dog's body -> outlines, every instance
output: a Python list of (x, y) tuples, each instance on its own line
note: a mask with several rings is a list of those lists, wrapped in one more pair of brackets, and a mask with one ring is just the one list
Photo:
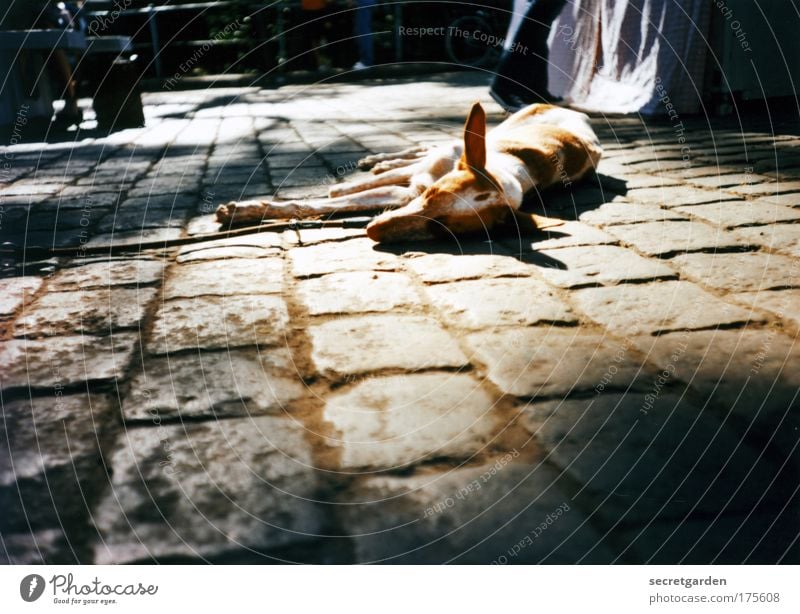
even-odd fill
[(299, 201), (248, 201), (220, 206), (217, 218), (222, 223), (259, 222), (265, 218), (291, 218), (310, 217), (339, 212), (363, 212), (386, 211), (370, 222), (366, 230), (372, 239), (383, 242), (431, 238), (449, 233), (460, 234), (487, 230), (518, 211), (527, 192), (548, 187), (560, 181), (566, 184), (579, 179), (594, 169), (602, 154), (602, 150), (585, 114), (549, 105), (535, 104), (518, 111), (486, 135), (485, 112), (477, 102), (472, 108), (465, 126), (464, 141), (428, 149), (416, 148), (393, 154), (382, 154), (366, 158), (359, 164), (372, 168), (374, 176), (362, 181), (338, 184), (330, 189), (329, 198)]

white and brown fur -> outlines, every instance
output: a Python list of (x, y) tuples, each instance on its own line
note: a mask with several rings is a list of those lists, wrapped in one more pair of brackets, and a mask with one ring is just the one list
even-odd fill
[(217, 220), (223, 224), (259, 222), (266, 218), (303, 218), (343, 212), (384, 212), (368, 223), (367, 233), (373, 240), (381, 242), (423, 239), (488, 230), (519, 211), (525, 194), (534, 189), (543, 189), (559, 182), (577, 181), (595, 168), (603, 150), (585, 114), (552, 105), (533, 104), (515, 113), (487, 134), (485, 112), (479, 103), (474, 103), (466, 122), (463, 141), (428, 149), (416, 148), (393, 154), (382, 154), (366, 158), (359, 164), (372, 168), (373, 176), (361, 181), (337, 184), (331, 188), (327, 199), (234, 202), (219, 206)]

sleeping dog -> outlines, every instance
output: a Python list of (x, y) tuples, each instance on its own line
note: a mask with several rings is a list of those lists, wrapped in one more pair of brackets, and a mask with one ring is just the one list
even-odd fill
[(217, 209), (217, 220), (223, 224), (256, 222), (271, 218), (282, 219), (312, 217), (333, 213), (382, 212), (367, 225), (368, 236), (378, 242), (416, 240), (486, 231), (518, 214), (526, 193), (556, 184), (577, 181), (595, 168), (602, 154), (602, 148), (585, 114), (552, 105), (533, 104), (515, 113), (487, 134), (485, 113), (479, 102), (472, 106), (465, 125), (463, 140), (442, 146), (412, 149), (396, 153), (371, 156), (359, 162), (362, 168), (371, 168), (373, 175), (365, 180), (334, 185), (330, 190), (329, 198), (289, 201), (248, 201), (227, 203)]

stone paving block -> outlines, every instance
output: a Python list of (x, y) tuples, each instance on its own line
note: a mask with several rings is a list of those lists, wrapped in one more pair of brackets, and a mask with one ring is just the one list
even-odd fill
[(659, 222), (671, 220), (685, 220), (686, 216), (671, 210), (662, 208), (656, 205), (633, 203), (623, 203), (613, 202), (603, 204), (596, 208), (583, 211), (578, 214), (580, 221), (591, 224), (604, 226), (618, 224), (631, 224), (641, 222)]
[(666, 207), (673, 207), (734, 200), (735, 196), (723, 193), (717, 190), (703, 190), (695, 189), (682, 185), (677, 186), (635, 189), (631, 189), (626, 195), (626, 199), (634, 203), (659, 205)]
[[(81, 228), (61, 228), (45, 230), (32, 230), (28, 231), (21, 225), (0, 229), (0, 243), (9, 243), (20, 249), (43, 248), (41, 249), (76, 247), (86, 242), (86, 230)], [(78, 254), (78, 248), (74, 251)]]
[(329, 241), (339, 241), (356, 237), (363, 237), (365, 233), (364, 228), (341, 228), (332, 227), (328, 228), (307, 228), (298, 230), (299, 244), (306, 246)]
[(743, 242), (750, 243), (788, 254), (800, 258), (800, 224), (773, 224), (775, 225), (742, 228), (734, 230), (735, 236)]
[(14, 323), (14, 335), (18, 337), (49, 337), (75, 334), (102, 335), (112, 335), (121, 330), (139, 327), (144, 318), (147, 307), (156, 295), (156, 288), (143, 287), (134, 289), (122, 288), (113, 288), (68, 292), (50, 292), (40, 297), (33, 305), (26, 307)]
[(625, 335), (652, 334), (676, 330), (708, 328), (763, 320), (757, 314), (719, 299), (689, 282), (683, 281), (666, 281), (646, 284), (628, 284), (615, 287), (589, 288), (573, 291), (572, 298), (578, 308), (614, 333)]
[(139, 229), (179, 228), (184, 227), (189, 212), (185, 209), (160, 209), (148, 207), (137, 210), (121, 210), (109, 214), (102, 218), (97, 225), (96, 229), (97, 233), (107, 233), (115, 231), (131, 231)]
[(502, 241), (503, 246), (515, 255), (532, 251), (589, 245), (614, 244), (618, 242), (614, 237), (596, 228), (580, 222), (567, 221), (563, 224), (548, 230), (534, 232), (533, 238), (525, 237), (518, 239), (508, 239)]
[(130, 391), (122, 406), (125, 421), (152, 421), (180, 418), (213, 418), (267, 414), (280, 414), (286, 411), (289, 403), (303, 395), (305, 387), (288, 351), (284, 348), (233, 350), (225, 352), (204, 352), (168, 357), (148, 357), (133, 375)]
[[(165, 266), (164, 261), (126, 258), (117, 260), (104, 260), (92, 261), (62, 269), (55, 274), (48, 282), (48, 290), (53, 291), (63, 291), (98, 288), (121, 285), (149, 285), (162, 281)], [(83, 262), (79, 260), (69, 263), (73, 264)]]
[(630, 244), (643, 253), (653, 256), (667, 256), (677, 253), (696, 251), (725, 249), (745, 246), (749, 243), (731, 233), (717, 229), (702, 222), (688, 221), (670, 221), (666, 222), (647, 222), (635, 224), (611, 226), (607, 228), (609, 232), (624, 242)]
[(744, 292), (782, 288), (793, 285), (800, 285), (800, 280), (787, 275), (794, 268), (800, 268), (800, 264), (793, 259), (781, 255), (762, 252), (744, 252), (742, 253), (722, 253), (710, 254), (700, 253), (680, 255), (670, 260), (683, 274), (697, 282), (726, 292)]
[(629, 166), (624, 170), (615, 174), (624, 181), (627, 189), (632, 190), (664, 189), (665, 188), (680, 185), (684, 182), (679, 181), (668, 176), (668, 173), (664, 171), (658, 174), (642, 174), (640, 173), (632, 174)]
[(326, 243), (305, 247), (297, 247), (288, 252), (292, 262), (293, 272), (296, 277), (305, 277), (345, 271), (375, 270), (380, 271), (394, 271), (401, 268), (399, 259), (393, 254), (376, 250), (376, 244), (367, 238), (344, 241), (331, 243)]
[(37, 531), (23, 530), (24, 532), (15, 534), (3, 533), (3, 543), (4, 547), (0, 552), (0, 564), (7, 565), (75, 564), (81, 561), (68, 554), (70, 547), (62, 530), (57, 528), (39, 530)]
[(483, 279), (495, 277), (522, 277), (530, 275), (534, 272), (534, 268), (514, 257), (501, 252), (494, 254), (448, 254), (444, 253), (416, 254), (406, 260), (406, 266), (413, 271), (424, 283), (438, 283), (474, 279)]
[(413, 306), (420, 306), (421, 302), (417, 293), (407, 276), (399, 273), (381, 273), (364, 271), (337, 273), (300, 281), (296, 287), (299, 298), (310, 315), (339, 314), (349, 314), (390, 311), (397, 308)]
[(761, 200), (752, 200), (750, 201), (732, 201), (703, 205), (683, 207), (677, 207), (675, 210), (707, 221), (719, 228), (731, 228), (739, 226), (762, 225), (800, 220), (800, 210), (766, 202)]
[(141, 215), (152, 210), (156, 216), (169, 218), (169, 211), (178, 212), (195, 209), (199, 200), (197, 196), (176, 193), (170, 194), (155, 193), (135, 196), (133, 191), (129, 191), (125, 199), (120, 201), (118, 215), (131, 215), (137, 213)]
[(551, 284), (564, 288), (572, 288), (581, 286), (602, 284), (611, 285), (627, 281), (643, 281), (676, 278), (676, 273), (660, 260), (644, 258), (629, 249), (616, 246), (603, 245), (568, 248), (553, 250), (543, 250), (530, 255), (527, 260), (537, 266), (537, 273)]
[(682, 518), (689, 512), (710, 514), (752, 510), (768, 490), (767, 484), (777, 468), (767, 460), (761, 459), (726, 425), (721, 424), (708, 410), (703, 410), (678, 395), (654, 390), (649, 393), (605, 394), (588, 399), (556, 400), (530, 404), (525, 408), (523, 422), (548, 451), (547, 458), (572, 476), (583, 487), (579, 501), (586, 500), (597, 513), (621, 524), (632, 524), (659, 518)]
[(28, 339), (16, 339), (0, 342), (0, 389), (21, 388), (51, 388), (61, 383), (62, 387), (120, 379), (130, 361), (138, 337), (131, 333), (119, 333), (110, 338), (85, 335), (32, 340)]
[(145, 243), (156, 243), (158, 248), (168, 247), (167, 242), (180, 238), (182, 234), (182, 230), (178, 228), (146, 228), (137, 230), (98, 234), (91, 238), (86, 244), (88, 247), (107, 246), (139, 246)]
[(0, 423), (0, 504), (3, 510), (4, 538), (6, 532), (59, 528), (64, 522), (69, 528), (88, 514), (87, 504), (105, 481), (100, 449), (114, 419), (111, 398), (103, 395), (64, 394), (63, 385), (54, 388), (45, 396), (3, 402), (3, 419)]
[(173, 268), (164, 286), (163, 295), (165, 299), (206, 295), (223, 296), (253, 294), (267, 294), (280, 293), (283, 288), (283, 262), (281, 258), (239, 259), (211, 260), (181, 265)]
[(42, 279), (34, 276), (24, 276), (22, 277), (16, 277), (0, 279), (0, 317), (10, 316), (23, 305), (27, 307), (32, 303), (32, 298), (42, 285)]
[(450, 325), (471, 329), (490, 328), (495, 326), (534, 324), (546, 322), (568, 324), (577, 323), (578, 318), (566, 302), (549, 286), (540, 280), (524, 277), (513, 279), (482, 279), (427, 286), (425, 291), (432, 305), (441, 312), (442, 316)]
[(744, 187), (765, 182), (767, 178), (749, 173), (741, 173), (737, 174), (716, 175), (707, 177), (692, 178), (691, 183), (708, 189), (727, 188), (731, 188), (736, 187), (738, 193)]
[(198, 240), (202, 240), (202, 236), (212, 234), (224, 229), (216, 219), (216, 214), (212, 213), (201, 215), (196, 215), (190, 218), (188, 222), (185, 226), (186, 234)]
[(93, 520), (98, 532), (98, 540), (95, 546), (95, 562), (101, 564), (156, 560), (185, 561), (248, 554), (245, 550), (263, 552), (307, 541), (323, 527), (320, 511), (311, 501), (317, 486), (310, 450), (300, 425), (287, 419), (266, 416), (191, 424), (153, 426), (128, 429), (120, 435), (108, 462), (114, 470), (110, 489), (94, 511)]
[(174, 353), (182, 350), (219, 349), (247, 346), (268, 346), (283, 343), (287, 333), (288, 313), (282, 297), (270, 295), (238, 295), (234, 296), (202, 296), (191, 298), (169, 300), (162, 304), (155, 318), (149, 349), (154, 354)]
[(800, 181), (776, 181), (773, 177), (771, 180), (754, 184), (745, 185), (734, 187), (730, 191), (746, 196), (773, 196), (783, 193), (800, 192)]
[(632, 344), (579, 328), (538, 327), (534, 328), (517, 328), (470, 334), (466, 340), (472, 351), (471, 358), (485, 365), (488, 378), (504, 393), (527, 398), (559, 395), (608, 389), (628, 389), (643, 374), (642, 367), (630, 350)]
[(286, 239), (287, 234), (296, 234), (292, 231), (288, 233), (282, 233), (268, 232), (256, 233), (222, 239), (217, 239), (209, 241), (200, 241), (183, 246), (179, 249), (177, 261), (182, 262), (194, 259), (211, 259), (202, 253), (211, 250), (238, 248), (258, 248), (266, 251), (265, 255), (271, 255), (281, 248)]
[(393, 368), (414, 370), (441, 367), (460, 367), (466, 365), (468, 361), (454, 339), (432, 318), (401, 315), (374, 315), (338, 319), (308, 328), (313, 346), (312, 357), (317, 369), (324, 374), (354, 374)]
[(731, 294), (726, 297), (742, 304), (751, 309), (766, 311), (800, 330), (800, 289), (786, 289), (788, 290), (746, 292)]
[[(800, 359), (800, 350), (793, 339), (774, 329), (762, 330), (729, 330), (682, 332), (653, 337), (641, 337), (633, 339), (640, 351), (647, 355), (649, 360), (663, 369), (670, 369), (676, 379), (690, 384), (699, 391), (704, 401), (711, 399), (724, 415), (731, 412), (740, 418), (743, 431), (749, 427), (760, 448), (766, 448), (769, 438), (774, 438), (772, 445), (780, 449), (784, 461), (790, 453), (797, 459), (799, 450), (797, 444), (800, 434), (800, 401), (797, 397), (797, 391), (800, 386), (800, 375), (794, 366)], [(800, 461), (794, 461), (795, 468)]]
[(177, 257), (176, 261), (181, 264), (210, 260), (217, 261), (228, 259), (240, 259), (269, 258), (280, 257), (281, 253), (280, 249), (265, 249), (260, 247), (246, 246), (233, 246), (228, 247), (218, 247), (191, 251)]
[(445, 473), (415, 474), (407, 477), (393, 476), (372, 476), (356, 484), (343, 497), (344, 502), (360, 504), (339, 506), (338, 514), (354, 536), (356, 559), (361, 563), (437, 564), (446, 563), (485, 564), (558, 563), (609, 563), (614, 556), (562, 488), (556, 471), (544, 464), (530, 465), (513, 462), (513, 454), (509, 453), (486, 465), (449, 470)]
[(773, 194), (764, 196), (759, 200), (770, 203), (780, 205), (794, 207), (800, 206), (800, 193), (784, 193), (782, 194)]
[(470, 375), (439, 373), (425, 373), (368, 379), (328, 399), (322, 416), (333, 428), (331, 446), (340, 450), (340, 469), (349, 470), (363, 468), (388, 470), (409, 466), (433, 458), (467, 459), (488, 450), (497, 425), (492, 410), (495, 402)]

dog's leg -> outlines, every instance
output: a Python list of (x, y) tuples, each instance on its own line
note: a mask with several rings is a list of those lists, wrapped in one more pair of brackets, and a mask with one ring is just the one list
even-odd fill
[(414, 176), (427, 169), (428, 165), (426, 159), (401, 168), (393, 169), (372, 177), (357, 181), (350, 182), (346, 182), (334, 185), (329, 188), (329, 197), (335, 198), (368, 190), (383, 186), (409, 184)]
[(358, 161), (358, 167), (364, 170), (368, 170), (376, 164), (384, 161), (402, 159), (412, 159), (420, 157), (419, 154), (424, 154), (428, 149), (423, 146), (418, 146), (397, 152), (377, 154), (364, 157)]
[(382, 161), (373, 166), (371, 170), (372, 174), (380, 174), (393, 169), (406, 167), (410, 165), (415, 164), (418, 160), (418, 158), (402, 158), (404, 159)]
[(419, 193), (418, 189), (398, 186), (382, 186), (377, 188), (358, 193), (337, 198), (278, 201), (260, 200), (233, 202), (219, 206), (216, 213), (217, 221), (225, 226), (236, 225), (259, 224), (265, 219), (288, 219), (314, 217), (334, 213), (352, 213), (373, 212), (402, 207), (412, 201)]

